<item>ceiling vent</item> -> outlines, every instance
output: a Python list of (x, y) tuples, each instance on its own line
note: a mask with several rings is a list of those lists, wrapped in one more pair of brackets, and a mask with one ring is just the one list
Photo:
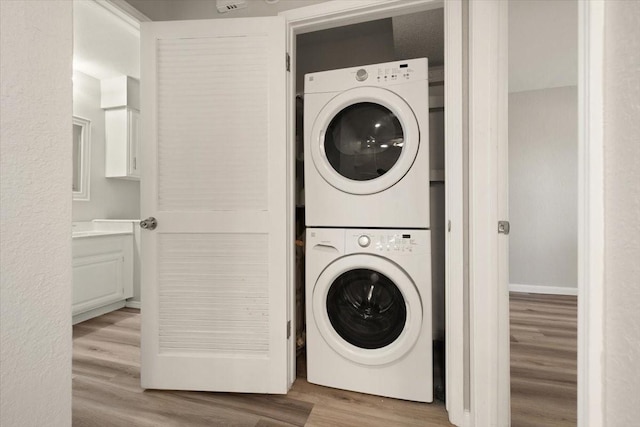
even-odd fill
[(225, 13), (231, 11), (242, 9), (247, 7), (247, 0), (217, 0), (216, 3), (217, 9), (219, 13)]

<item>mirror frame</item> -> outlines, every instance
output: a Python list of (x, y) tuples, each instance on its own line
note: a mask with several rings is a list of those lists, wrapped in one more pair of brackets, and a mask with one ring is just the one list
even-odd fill
[(90, 185), (90, 170), (91, 158), (90, 154), (91, 138), (91, 121), (87, 119), (77, 116), (73, 116), (73, 126), (77, 125), (81, 127), (79, 150), (78, 156), (80, 165), (78, 173), (79, 181), (79, 188), (77, 191), (73, 191), (73, 182), (72, 185), (73, 201), (90, 201), (90, 195), (89, 191)]

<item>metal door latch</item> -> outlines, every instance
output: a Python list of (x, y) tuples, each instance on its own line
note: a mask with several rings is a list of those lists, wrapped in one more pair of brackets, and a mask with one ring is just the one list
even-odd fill
[(143, 229), (150, 230), (154, 230), (157, 226), (157, 221), (154, 217), (150, 217), (140, 222), (140, 227)]
[(498, 224), (498, 233), (502, 234), (509, 235), (510, 231), (510, 225), (509, 221), (499, 221)]

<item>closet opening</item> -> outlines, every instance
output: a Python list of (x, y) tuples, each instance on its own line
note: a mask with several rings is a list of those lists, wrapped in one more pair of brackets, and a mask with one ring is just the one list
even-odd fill
[[(305, 270), (307, 261), (306, 210), (306, 201), (310, 195), (305, 187), (305, 74), (354, 67), (424, 58), (428, 58), (428, 135), (420, 135), (420, 150), (429, 149), (429, 171), (422, 187), (429, 199), (429, 240), (430, 249), (423, 262), (430, 262), (430, 305), (422, 308), (423, 316), (430, 318), (433, 352), (433, 401), (445, 401), (445, 235), (446, 231), (445, 204), (445, 178), (444, 49), (444, 7), (424, 11), (300, 34), (296, 35), (294, 60), (295, 65), (295, 196), (295, 321), (296, 365), (296, 377), (306, 379), (307, 369), (306, 343), (308, 322), (317, 321), (307, 303), (310, 299), (307, 293), (313, 289), (316, 278), (308, 277)], [(412, 200), (393, 200), (399, 209), (411, 209)], [(353, 206), (331, 206), (331, 209), (353, 209)], [(426, 283), (414, 283), (418, 289)]]

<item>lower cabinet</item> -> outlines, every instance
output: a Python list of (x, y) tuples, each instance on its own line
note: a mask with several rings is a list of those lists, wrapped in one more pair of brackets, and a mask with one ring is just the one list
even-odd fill
[(87, 236), (73, 239), (73, 299), (72, 312), (74, 324), (119, 308), (124, 306), (126, 299), (133, 297), (133, 234), (117, 234), (113, 235)]

